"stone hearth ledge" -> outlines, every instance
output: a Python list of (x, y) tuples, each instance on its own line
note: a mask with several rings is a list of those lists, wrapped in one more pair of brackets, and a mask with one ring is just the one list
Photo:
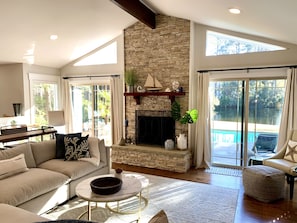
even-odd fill
[(171, 171), (175, 172), (184, 173), (188, 171), (191, 165), (191, 153), (189, 149), (185, 150), (176, 150), (178, 149), (171, 150), (167, 150), (161, 147), (136, 145), (132, 144), (128, 144), (124, 146), (116, 145), (112, 145), (112, 149), (111, 156), (112, 162), (115, 163), (125, 164), (144, 167)]

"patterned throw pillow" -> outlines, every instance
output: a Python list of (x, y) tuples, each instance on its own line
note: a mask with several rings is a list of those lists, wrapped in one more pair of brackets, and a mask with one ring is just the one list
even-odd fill
[(72, 160), (77, 160), (80, 158), (89, 158), (90, 156), (89, 150), (88, 137), (89, 135), (85, 136), (87, 137), (74, 137), (66, 136), (64, 137), (65, 151), (65, 160), (69, 161)]
[(65, 157), (65, 149), (64, 138), (65, 136), (74, 137), (81, 137), (81, 133), (77, 133), (63, 134), (56, 133), (55, 135), (56, 141), (56, 158), (59, 159), (64, 159)]
[(292, 162), (297, 162), (297, 142), (295, 141), (293, 141), (289, 140), (286, 150), (286, 152), (284, 158), (285, 159)]

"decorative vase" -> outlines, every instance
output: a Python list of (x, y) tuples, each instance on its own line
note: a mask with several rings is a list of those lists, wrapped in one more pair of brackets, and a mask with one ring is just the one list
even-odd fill
[(181, 150), (186, 149), (187, 149), (187, 138), (185, 134), (180, 134), (177, 138), (177, 148), (179, 149), (183, 149)]
[(114, 176), (115, 177), (119, 179), (122, 179), (122, 174), (123, 170), (121, 168), (117, 168), (115, 171)]
[(122, 179), (122, 173), (115, 173), (114, 176), (115, 177), (119, 179)]
[(167, 139), (165, 142), (165, 149), (174, 149), (174, 141), (171, 139)]
[(132, 85), (130, 86), (129, 84), (127, 87), (127, 93), (133, 93), (134, 91), (134, 86)]
[(13, 103), (14, 115), (15, 116), (20, 116), (21, 114), (21, 104), (19, 103)]

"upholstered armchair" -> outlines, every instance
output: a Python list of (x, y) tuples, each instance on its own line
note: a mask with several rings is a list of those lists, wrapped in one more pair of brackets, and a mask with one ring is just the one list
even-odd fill
[(294, 198), (293, 197), (295, 179), (293, 178), (297, 177), (297, 130), (292, 130), (288, 139), (283, 147), (273, 156), (267, 159), (263, 160), (263, 165), (269, 166), (283, 171), (286, 174), (287, 182), (290, 186), (290, 199)]

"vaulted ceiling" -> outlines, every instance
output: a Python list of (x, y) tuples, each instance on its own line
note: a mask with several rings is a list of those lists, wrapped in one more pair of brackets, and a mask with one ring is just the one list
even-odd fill
[[(0, 64), (17, 63), (27, 63), (34, 58), (34, 64), (51, 67), (60, 68), (77, 58), (97, 48), (120, 34), (124, 29), (138, 20), (109, 0), (0, 0), (0, 28), (1, 32), (0, 51)], [(203, 24), (230, 30), (269, 38), (290, 43), (297, 44), (297, 30), (295, 26), (297, 22), (297, 0), (291, 0), (282, 1), (276, 0), (173, 0), (141, 0), (157, 13), (191, 20)], [(229, 7), (237, 7), (241, 10), (241, 14), (235, 15), (228, 12)], [(48, 38), (52, 34), (58, 35), (58, 39), (53, 41)]]

